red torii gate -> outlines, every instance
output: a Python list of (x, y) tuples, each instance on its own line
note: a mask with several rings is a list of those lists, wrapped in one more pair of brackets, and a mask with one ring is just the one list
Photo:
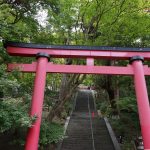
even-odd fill
[[(144, 60), (150, 60), (150, 48), (134, 48), (114, 47), (80, 46), (62, 46), (46, 45), (26, 43), (6, 42), (4, 45), (9, 55), (14, 56), (36, 57), (38, 61), (31, 64), (8, 64), (8, 71), (12, 71), (14, 69), (19, 68), (23, 72), (36, 72), (36, 74), (32, 99), (31, 111), (30, 115), (32, 116), (36, 114), (38, 117), (32, 128), (29, 128), (26, 141), (25, 150), (38, 150), (38, 144), (40, 128), (42, 113), (42, 109), (44, 96), (44, 92), (46, 77), (46, 73), (68, 73), (91, 74), (100, 74), (123, 75), (129, 75), (134, 76), (134, 81), (137, 100), (138, 109), (142, 135), (144, 144), (144, 150), (150, 150), (150, 108), (147, 91), (145, 79), (145, 75), (150, 75), (150, 68), (142, 63)], [(52, 62), (48, 62), (50, 57), (57, 58), (85, 58), (88, 65), (75, 65), (53, 64)], [(126, 66), (94, 66), (94, 59), (107, 59), (126, 60), (130, 59), (130, 65)]]

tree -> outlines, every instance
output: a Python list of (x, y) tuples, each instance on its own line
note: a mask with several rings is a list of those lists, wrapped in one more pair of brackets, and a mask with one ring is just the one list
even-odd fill
[[(32, 42), (37, 43), (70, 45), (91, 45), (122, 46), (137, 47), (141, 46), (145, 47), (149, 45), (150, 32), (149, 28), (150, 24), (149, 19), (149, 14), (146, 10), (150, 7), (149, 1), (135, 0), (131, 1), (127, 0), (61, 0), (57, 1), (53, 0), (44, 0), (46, 1), (38, 0), (0, 0), (0, 40), (11, 40), (23, 42)], [(135, 114), (133, 109), (135, 105), (133, 102), (132, 108), (130, 108), (130, 103), (134, 101), (133, 94), (133, 84), (130, 80), (130, 78), (123, 77), (103, 76), (92, 76), (90, 80), (93, 79), (93, 83), (98, 88), (98, 92), (106, 94), (105, 98), (108, 97), (109, 102), (106, 107), (110, 110), (109, 113), (112, 113), (112, 109), (119, 114), (121, 119), (124, 120), (122, 116), (128, 114), (128, 110), (131, 109), (130, 114)], [(48, 112), (48, 116), (42, 120), (51, 122), (55, 116), (61, 116), (61, 110), (64, 109), (64, 104), (69, 101), (70, 98), (79, 84), (85, 79), (85, 75), (75, 75), (65, 74), (61, 76), (56, 74), (57, 75), (48, 75), (46, 90), (46, 100), (44, 106), (48, 106), (52, 108)], [(34, 75), (28, 74), (24, 75), (18, 72), (13, 72), (13, 76), (4, 82), (3, 76), (0, 76), (0, 81), (3, 86), (2, 91), (0, 95), (2, 99), (5, 98), (3, 89), (8, 96), (10, 88), (4, 88), (7, 83), (11, 88), (10, 83), (13, 84), (14, 79), (17, 84), (14, 88), (20, 87), (19, 95), (10, 95), (11, 99), (18, 101), (26, 99), (26, 97), (23, 93), (23, 90), (29, 96), (27, 104), (31, 98), (31, 90), (32, 88)], [(14, 58), (10, 58), (5, 52), (1, 41), (0, 44), (0, 64), (12, 61), (15, 62), (30, 62), (34, 59), (24, 58), (26, 59)], [(48, 15), (46, 27), (40, 25), (35, 17), (39, 9), (45, 9)], [(54, 63), (80, 64), (86, 63), (80, 59), (55, 59), (51, 58)], [(100, 60), (96, 60), (96, 65), (125, 65), (129, 62), (112, 61), (108, 60), (106, 61)], [(129, 99), (126, 104), (127, 108), (122, 108), (126, 99)], [(3, 69), (0, 74), (6, 76)], [(43, 126), (47, 128), (47, 122)], [(43, 143), (48, 140), (44, 138)], [(22, 106), (18, 105), (18, 110)], [(60, 85), (59, 93), (57, 92)], [(57, 77), (57, 81), (53, 79)], [(132, 101), (129, 97), (133, 97)], [(49, 134), (45, 136), (49, 138)]]

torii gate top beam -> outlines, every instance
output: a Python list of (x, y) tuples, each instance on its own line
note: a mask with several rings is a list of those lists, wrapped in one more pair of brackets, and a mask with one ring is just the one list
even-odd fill
[(46, 53), (53, 57), (60, 58), (94, 58), (99, 59), (97, 58), (116, 59), (128, 59), (132, 57), (133, 56), (140, 55), (138, 56), (143, 56), (145, 60), (150, 60), (150, 48), (132, 48), (120, 47), (116, 47), (96, 46), (80, 46), (68, 45), (64, 46), (58, 45), (46, 45), (40, 44), (24, 43), (10, 42), (6, 42), (4, 45), (7, 50), (8, 54), (14, 56), (21, 56), (32, 57), (36, 56), (37, 53), (42, 52)]

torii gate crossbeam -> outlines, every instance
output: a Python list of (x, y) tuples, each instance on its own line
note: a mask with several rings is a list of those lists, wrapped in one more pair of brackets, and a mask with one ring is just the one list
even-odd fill
[[(76, 65), (61, 65), (50, 63), (48, 63), (46, 67), (46, 72), (49, 73), (58, 73), (81, 74), (96, 74), (119, 75), (134, 75), (134, 69), (132, 65), (129, 65), (125, 67), (121, 66), (94, 66)], [(36, 70), (37, 62), (33, 62), (32, 64), (8, 64), (8, 68), (7, 66), (8, 71), (11, 71), (15, 69), (19, 70), (19, 71), (28, 73), (31, 72), (36, 72)], [(146, 65), (143, 66), (145, 76), (146, 75), (150, 75), (150, 68)]]
[[(8, 72), (16, 68), (23, 72), (36, 72), (35, 82), (34, 87), (32, 99), (31, 111), (30, 115), (32, 116), (36, 114), (38, 117), (32, 128), (29, 128), (26, 141), (25, 150), (38, 150), (38, 144), (40, 128), (42, 113), (42, 108), (43, 104), (45, 83), (46, 77), (46, 73), (69, 73), (92, 74), (101, 74), (124, 75), (129, 75), (134, 76), (135, 89), (136, 93), (138, 109), (140, 122), (144, 145), (144, 149), (146, 150), (150, 149), (150, 141), (149, 143), (150, 135), (150, 109), (147, 91), (145, 79), (145, 75), (150, 75), (150, 68), (142, 63), (145, 59), (150, 61), (150, 48), (134, 48), (108, 47), (104, 47), (72, 46), (65, 46), (43, 45), (36, 44), (20, 43), (8, 42), (4, 44), (9, 55), (18, 56), (37, 57), (37, 62), (30, 64), (8, 64)], [(60, 58), (87, 58), (87, 65), (63, 65), (48, 63), (49, 57)], [(122, 60), (122, 59), (126, 60), (130, 59), (130, 65), (126, 66), (94, 66), (94, 59), (113, 59)]]

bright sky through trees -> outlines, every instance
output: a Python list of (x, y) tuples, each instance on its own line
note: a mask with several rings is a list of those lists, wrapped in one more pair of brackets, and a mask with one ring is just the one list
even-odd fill
[(36, 13), (38, 14), (34, 17), (38, 20), (38, 22), (41, 26), (46, 27), (46, 25), (48, 22), (47, 21), (47, 17), (48, 15), (47, 10), (41, 9)]

